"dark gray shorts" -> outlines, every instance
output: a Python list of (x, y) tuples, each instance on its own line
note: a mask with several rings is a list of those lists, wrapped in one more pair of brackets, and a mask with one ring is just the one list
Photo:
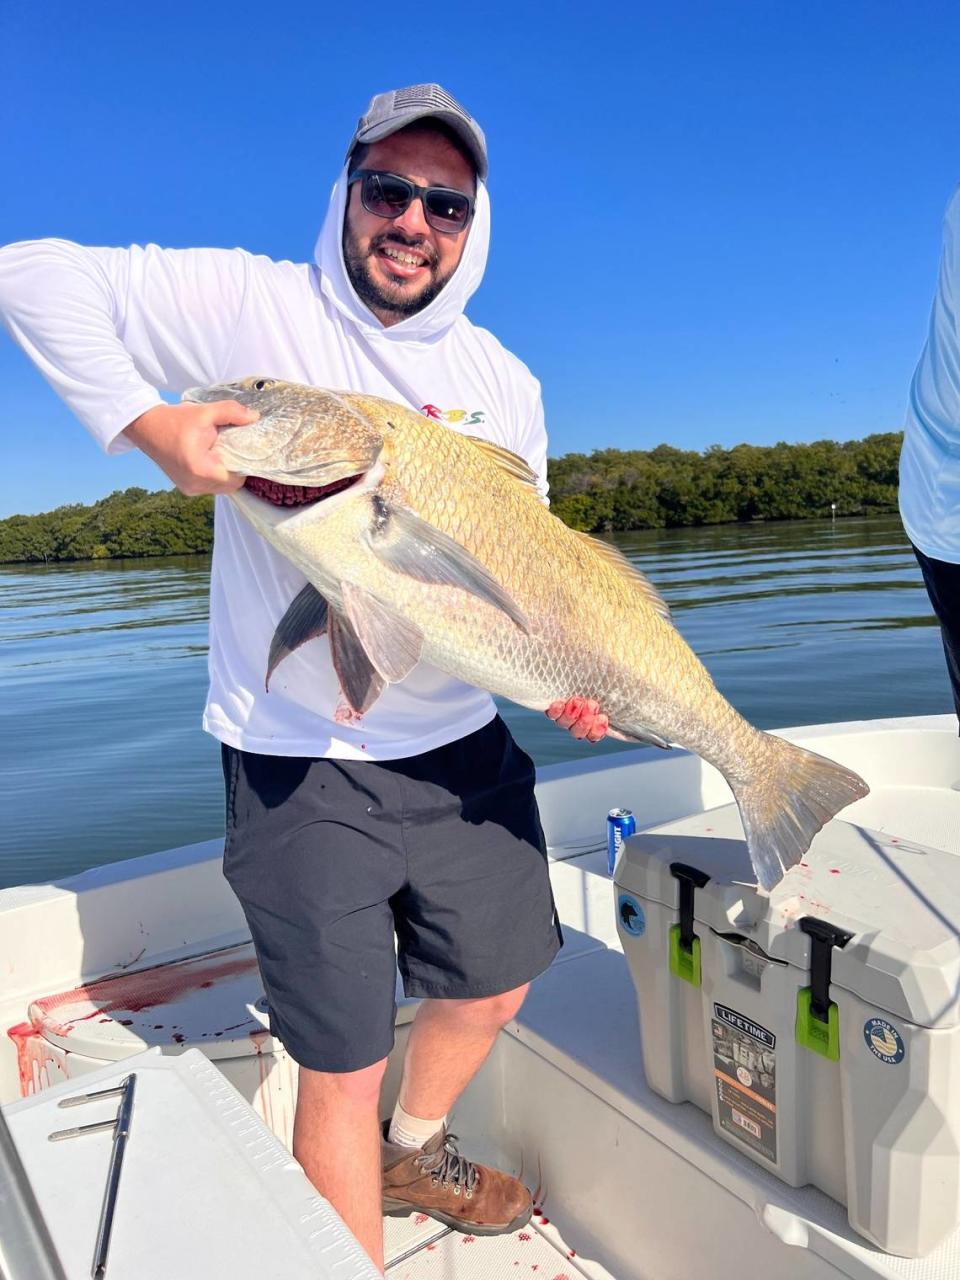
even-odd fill
[(545, 845), (534, 795), (534, 766), (498, 717), (465, 738), (417, 756), (385, 762), (265, 756), (222, 747), (227, 802), (224, 874), (241, 902), (254, 941), (270, 1011), (271, 1027), (296, 1062), (315, 1070), (338, 1072), (360, 1069), (385, 1057), (394, 1043), (396, 960), (408, 996), (475, 999), (519, 987), (547, 968), (563, 941), (549, 882)]

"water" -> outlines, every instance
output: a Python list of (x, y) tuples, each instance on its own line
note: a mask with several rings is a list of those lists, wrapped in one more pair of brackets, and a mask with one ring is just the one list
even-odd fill
[[(55, 566), (0, 566), (0, 886), (54, 879), (92, 866), (219, 835), (223, 824), (218, 747), (198, 726), (206, 683), (207, 558), (184, 558)], [(734, 705), (760, 728), (952, 710), (938, 630), (898, 519), (874, 519), (644, 532), (617, 537), (617, 545), (650, 575), (672, 607), (675, 622)], [(612, 742), (589, 748), (576, 743), (542, 716), (505, 703), (502, 710), (518, 740), (541, 764), (627, 748)]]

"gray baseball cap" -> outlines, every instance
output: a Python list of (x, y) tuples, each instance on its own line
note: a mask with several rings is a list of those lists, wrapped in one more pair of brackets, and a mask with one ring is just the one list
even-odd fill
[(486, 143), (483, 131), (462, 105), (438, 84), (421, 84), (374, 95), (370, 102), (367, 111), (360, 119), (347, 151), (347, 159), (358, 144), (370, 144), (386, 137), (418, 120), (429, 118), (440, 119), (457, 134), (472, 158), (479, 178), (485, 181), (488, 170)]

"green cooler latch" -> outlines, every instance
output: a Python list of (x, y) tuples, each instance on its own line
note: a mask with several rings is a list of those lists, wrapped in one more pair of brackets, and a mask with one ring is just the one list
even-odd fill
[(671, 926), (669, 933), (669, 962), (671, 974), (698, 987), (701, 985), (700, 939), (694, 932), (694, 889), (705, 887), (710, 877), (700, 870), (681, 863), (671, 863), (670, 872), (679, 881), (679, 924)]
[(800, 1045), (833, 1061), (839, 1061), (839, 1007), (829, 999), (833, 947), (844, 948), (854, 935), (849, 932), (807, 915), (798, 921), (799, 927), (811, 938), (811, 986), (798, 990), (795, 1035)]

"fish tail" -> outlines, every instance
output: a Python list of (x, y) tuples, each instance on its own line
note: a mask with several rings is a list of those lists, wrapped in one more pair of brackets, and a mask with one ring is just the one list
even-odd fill
[(837, 763), (772, 735), (763, 734), (766, 746), (759, 774), (744, 782), (731, 782), (740, 813), (749, 854), (760, 885), (766, 890), (772, 889), (788, 869), (801, 860), (817, 832), (845, 806), (869, 793), (869, 787), (856, 773)]

